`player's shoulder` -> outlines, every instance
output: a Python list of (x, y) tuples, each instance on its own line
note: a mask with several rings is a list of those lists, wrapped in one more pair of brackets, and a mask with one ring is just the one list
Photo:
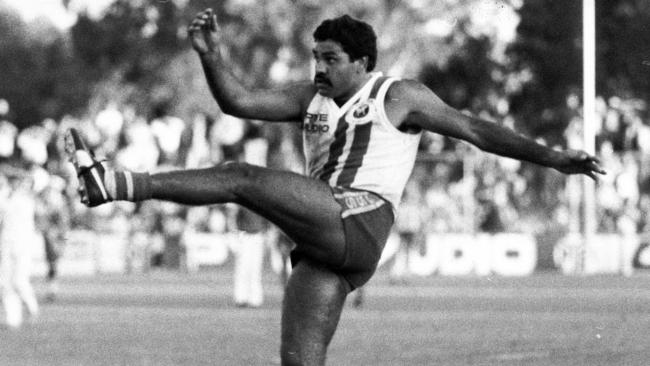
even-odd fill
[(426, 86), (417, 80), (409, 79), (396, 79), (390, 86), (385, 97), (387, 101), (398, 101), (400, 105), (406, 106), (407, 105), (415, 106), (431, 99), (431, 95), (433, 92)]
[(387, 93), (387, 97), (398, 99), (409, 98), (426, 93), (431, 93), (431, 90), (419, 81), (412, 79), (396, 79), (390, 86)]

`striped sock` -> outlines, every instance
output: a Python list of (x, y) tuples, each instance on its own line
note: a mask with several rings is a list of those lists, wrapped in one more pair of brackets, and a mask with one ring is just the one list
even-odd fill
[(126, 171), (106, 171), (104, 178), (104, 183), (109, 196), (114, 200), (123, 200), (135, 202), (146, 200), (151, 198), (151, 192), (150, 177), (148, 173), (137, 173)]

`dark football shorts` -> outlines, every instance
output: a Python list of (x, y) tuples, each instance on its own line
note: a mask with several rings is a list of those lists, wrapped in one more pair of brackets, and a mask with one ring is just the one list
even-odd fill
[[(331, 268), (340, 275), (350, 284), (352, 290), (362, 286), (370, 279), (376, 270), (378, 263), (394, 222), (394, 216), (391, 204), (380, 196), (372, 192), (347, 188), (336, 187), (332, 188), (335, 200), (341, 205), (341, 217), (345, 233), (345, 257), (342, 265)], [(290, 256), (294, 266), (300, 259), (300, 253), (293, 251)]]

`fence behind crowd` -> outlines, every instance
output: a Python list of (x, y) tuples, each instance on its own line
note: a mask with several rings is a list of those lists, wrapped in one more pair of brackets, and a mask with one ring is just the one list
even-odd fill
[[(527, 276), (539, 271), (547, 271), (540, 263), (540, 251), (534, 236), (520, 233), (429, 234), (424, 237), (424, 245), (408, 248), (405, 272), (414, 276), (490, 276)], [(125, 232), (102, 233), (88, 230), (73, 230), (68, 233), (66, 244), (59, 260), (59, 272), (64, 276), (92, 275), (104, 273), (120, 274), (145, 272), (160, 266), (159, 256), (165, 256), (163, 238), (156, 234), (139, 233), (135, 235), (129, 235)], [(598, 234), (583, 248), (580, 234), (574, 233), (564, 237), (553, 247), (552, 258), (558, 272), (565, 274), (616, 274), (631, 275), (634, 270), (650, 269), (650, 235), (638, 235)], [(188, 231), (181, 236), (181, 260), (177, 269), (190, 272), (227, 265), (231, 259), (238, 239), (238, 233), (212, 233)], [(388, 270), (398, 260), (401, 243), (398, 233), (392, 233), (386, 246), (380, 264), (380, 270)], [(35, 233), (31, 242), (33, 249), (34, 275), (44, 275), (47, 270), (43, 241), (41, 234)], [(276, 272), (280, 271), (279, 253), (273, 243), (268, 243), (267, 250), (268, 268)]]

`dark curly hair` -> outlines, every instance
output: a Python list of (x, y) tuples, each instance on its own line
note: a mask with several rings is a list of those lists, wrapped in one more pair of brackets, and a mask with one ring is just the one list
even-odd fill
[(348, 15), (343, 16), (323, 21), (316, 29), (313, 34), (314, 40), (318, 42), (328, 40), (332, 40), (340, 43), (343, 49), (349, 56), (351, 61), (358, 60), (364, 56), (368, 56), (368, 63), (365, 71), (372, 71), (376, 64), (377, 54), (376, 35), (372, 27), (368, 23), (355, 19)]

